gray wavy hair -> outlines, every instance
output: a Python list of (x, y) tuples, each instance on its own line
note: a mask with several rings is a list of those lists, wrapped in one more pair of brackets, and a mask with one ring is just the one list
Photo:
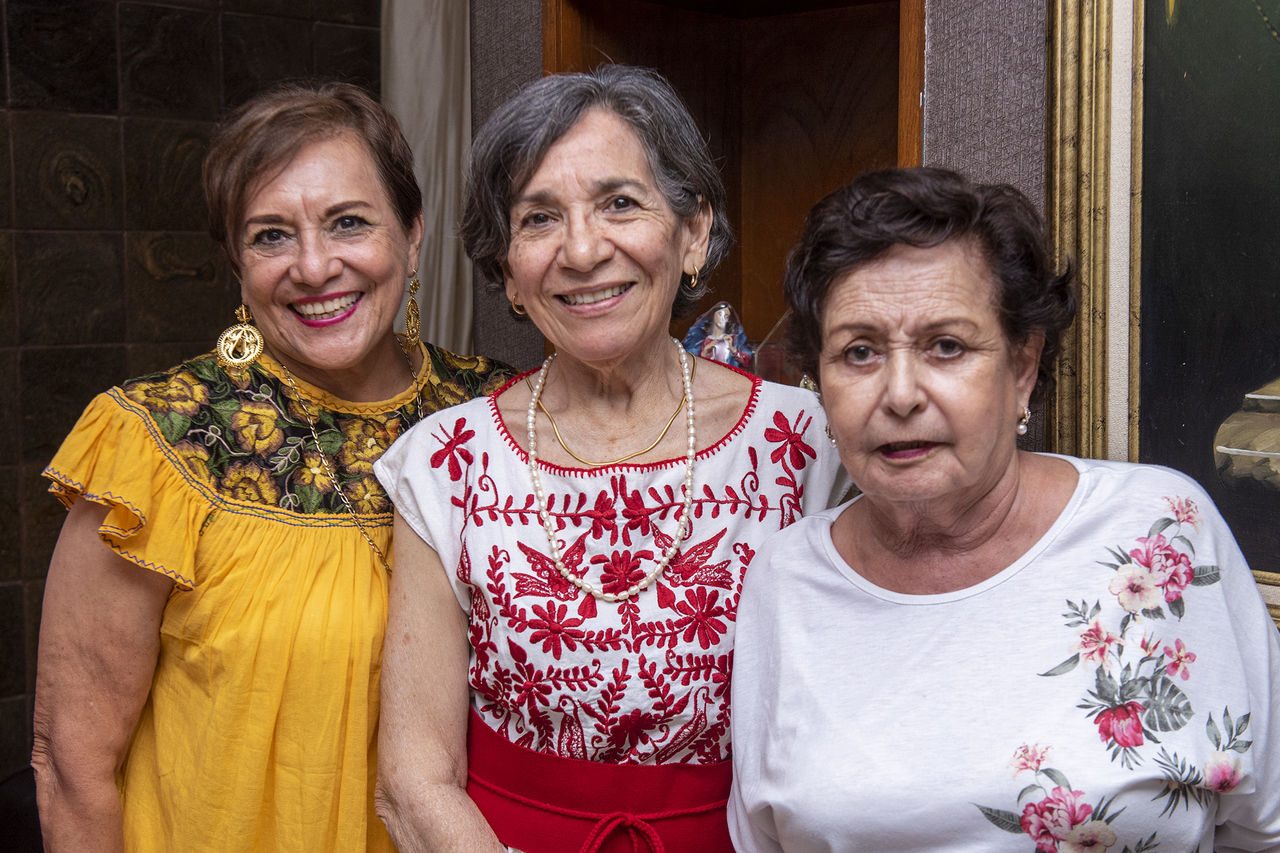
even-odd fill
[(708, 254), (695, 290), (688, 274), (684, 275), (672, 308), (673, 319), (690, 313), (706, 290), (706, 281), (732, 247), (733, 235), (727, 217), (727, 198), (722, 178), (689, 111), (669, 83), (655, 71), (622, 65), (604, 65), (590, 72), (546, 76), (527, 86), (491, 115), (473, 141), (466, 183), (466, 197), (460, 232), (468, 255), (493, 288), (500, 288), (511, 239), (510, 211), (514, 200), (525, 187), (549, 149), (593, 108), (605, 108), (627, 122), (640, 138), (660, 193), (673, 212), (685, 222), (696, 216), (703, 201), (709, 206), (712, 217)]

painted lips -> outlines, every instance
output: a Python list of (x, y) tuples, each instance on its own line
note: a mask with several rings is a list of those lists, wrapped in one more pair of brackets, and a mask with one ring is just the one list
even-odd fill
[(349, 293), (322, 300), (292, 303), (290, 307), (297, 314), (304, 324), (311, 326), (322, 326), (343, 319), (350, 314), (363, 295), (362, 293)]

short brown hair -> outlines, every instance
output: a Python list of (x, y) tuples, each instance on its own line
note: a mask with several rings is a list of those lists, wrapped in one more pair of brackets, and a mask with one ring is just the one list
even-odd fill
[(1078, 309), (1071, 264), (1055, 269), (1046, 239), (1043, 220), (1029, 199), (1012, 185), (978, 184), (951, 170), (919, 167), (868, 172), (822, 199), (809, 211), (803, 236), (788, 258), (783, 286), (793, 313), (787, 340), (790, 353), (804, 371), (816, 378), (822, 345), (822, 319), (831, 290), (839, 279), (883, 257), (897, 244), (927, 249), (951, 241), (969, 241), (977, 248), (992, 274), (994, 293), (1006, 341), (1016, 345), (1041, 332), (1045, 340), (1032, 401), (1040, 400), (1054, 388), (1053, 364), (1059, 352), (1062, 333), (1069, 327)]
[(273, 170), (281, 168), (307, 144), (352, 132), (364, 142), (374, 160), (379, 177), (404, 228), (409, 229), (421, 211), (422, 197), (414, 172), (412, 153), (394, 116), (363, 89), (347, 83), (286, 82), (261, 92), (227, 115), (220, 124), (203, 164), (203, 184), (210, 215), (210, 233), (223, 247), (235, 267), (239, 269), (240, 252), (236, 237), (242, 225), (251, 190)]

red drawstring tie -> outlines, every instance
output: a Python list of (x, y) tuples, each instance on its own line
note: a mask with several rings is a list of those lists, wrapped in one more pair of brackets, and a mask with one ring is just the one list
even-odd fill
[[(665, 847), (658, 833), (647, 821), (632, 814), (617, 812), (605, 816), (598, 821), (583, 843), (579, 853), (597, 853), (607, 838), (617, 829), (625, 827), (630, 835), (633, 853), (639, 853), (639, 835), (642, 833), (651, 853), (665, 853)], [(668, 815), (660, 814), (651, 816), (657, 819)]]

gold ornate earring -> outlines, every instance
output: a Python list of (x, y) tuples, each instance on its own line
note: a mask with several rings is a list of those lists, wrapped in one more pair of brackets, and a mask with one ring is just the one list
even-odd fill
[(264, 350), (264, 340), (260, 331), (252, 323), (252, 314), (244, 303), (236, 309), (236, 317), (239, 322), (225, 330), (218, 339), (216, 346), (217, 361), (221, 368), (229, 373), (242, 374), (259, 358)]
[(408, 290), (409, 297), (405, 313), (405, 350), (408, 355), (418, 349), (420, 337), (420, 316), (419, 307), (415, 297), (419, 287), (419, 281), (414, 271)]
[(1018, 435), (1023, 436), (1027, 435), (1030, 416), (1030, 409), (1024, 406), (1023, 413), (1018, 422), (1016, 430)]

